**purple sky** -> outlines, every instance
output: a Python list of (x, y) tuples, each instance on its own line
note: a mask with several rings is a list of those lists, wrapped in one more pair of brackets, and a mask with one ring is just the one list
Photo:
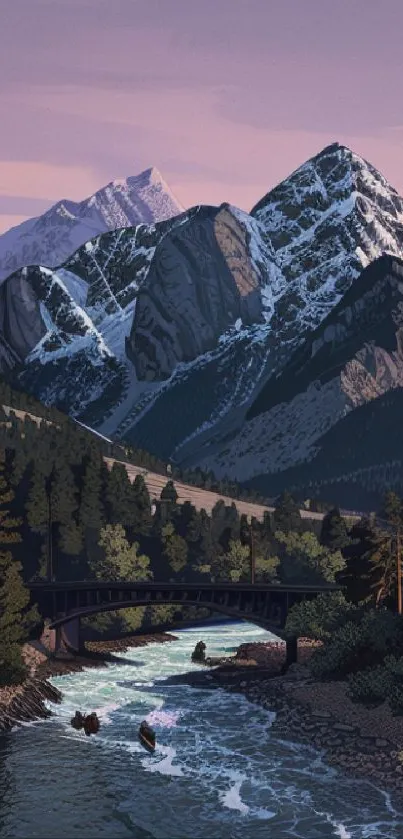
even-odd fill
[(155, 164), (183, 205), (228, 201), (246, 209), (297, 166), (332, 141), (341, 141), (372, 162), (403, 194), (403, 108), (401, 91), (403, 0), (266, 0), (3, 0), (0, 18), (0, 231), (42, 211), (60, 198), (82, 199), (114, 178), (127, 176)]

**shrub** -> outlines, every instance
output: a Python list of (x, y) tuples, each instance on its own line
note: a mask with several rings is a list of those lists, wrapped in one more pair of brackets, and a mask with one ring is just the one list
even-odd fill
[(365, 646), (359, 626), (349, 620), (345, 625), (339, 628), (328, 640), (324, 646), (315, 650), (310, 660), (309, 665), (312, 673), (315, 677), (323, 680), (342, 679), (349, 673), (359, 669), (358, 663), (362, 654), (365, 650)]
[(376, 667), (352, 674), (348, 678), (349, 685), (348, 690), (348, 694), (353, 702), (359, 702), (367, 706), (375, 707), (383, 703), (390, 694), (393, 684), (393, 674), (384, 666), (380, 665)]
[(324, 641), (329, 638), (335, 630), (346, 622), (357, 609), (353, 604), (347, 602), (342, 592), (331, 592), (318, 595), (314, 600), (307, 600), (294, 605), (290, 610), (288, 614), (285, 629), (287, 634), (291, 636), (306, 637)]
[(401, 617), (386, 610), (371, 610), (363, 612), (358, 610), (350, 615), (348, 622), (335, 630), (331, 636), (325, 642), (324, 646), (313, 653), (310, 663), (311, 671), (317, 678), (326, 679), (341, 679), (351, 673), (356, 673), (385, 663), (385, 659), (389, 657), (389, 670), (392, 665), (391, 656), (401, 650), (403, 645), (403, 621)]
[(20, 646), (16, 644), (8, 646), (6, 660), (0, 660), (0, 685), (14, 685), (22, 683), (27, 678), (27, 670), (22, 657), (22, 651)]

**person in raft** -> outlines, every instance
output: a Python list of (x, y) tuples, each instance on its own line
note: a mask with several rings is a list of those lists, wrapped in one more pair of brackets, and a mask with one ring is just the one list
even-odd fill
[(81, 712), (77, 711), (76, 712), (74, 716), (71, 720), (71, 726), (77, 730), (81, 730), (84, 726), (85, 717), (84, 716)]
[(140, 734), (146, 738), (152, 745), (155, 745), (155, 733), (151, 727), (146, 720), (143, 720), (140, 725)]
[(87, 736), (98, 733), (100, 726), (99, 720), (97, 714), (94, 712), (90, 713), (85, 719), (84, 724), (84, 731)]

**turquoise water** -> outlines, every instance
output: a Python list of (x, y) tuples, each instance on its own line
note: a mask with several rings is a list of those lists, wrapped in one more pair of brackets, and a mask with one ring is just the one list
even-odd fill
[[(63, 691), (64, 700), (50, 720), (28, 725), (0, 739), (0, 836), (5, 838), (85, 839), (132, 837), (136, 839), (261, 839), (325, 839), (332, 836), (341, 839), (403, 839), (403, 814), (396, 811), (392, 797), (369, 782), (353, 780), (332, 767), (327, 767), (317, 751), (276, 737), (271, 728), (273, 713), (248, 702), (244, 697), (218, 689), (210, 691), (183, 685), (164, 684), (165, 677), (198, 668), (189, 661), (195, 643), (203, 637), (210, 655), (228, 651), (244, 641), (269, 640), (270, 634), (249, 624), (228, 624), (180, 631), (176, 642), (133, 649), (119, 656), (119, 663), (101, 670), (93, 669), (51, 680)], [(97, 710), (102, 722), (100, 735), (90, 738), (70, 727), (70, 719), (75, 710)], [(148, 718), (156, 729), (158, 746), (154, 755), (147, 754), (136, 740), (141, 719)]]

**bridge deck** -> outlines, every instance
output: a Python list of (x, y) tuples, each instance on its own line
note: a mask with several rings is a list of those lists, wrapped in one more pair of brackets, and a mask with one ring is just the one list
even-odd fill
[(316, 593), (336, 591), (342, 591), (343, 587), (335, 584), (309, 585), (231, 583), (227, 582), (207, 583), (185, 583), (121, 581), (105, 581), (92, 580), (88, 581), (70, 581), (62, 582), (32, 581), (27, 584), (30, 590), (57, 591), (86, 590), (125, 590), (178, 591), (232, 591), (236, 592), (249, 591), (303, 593)]

